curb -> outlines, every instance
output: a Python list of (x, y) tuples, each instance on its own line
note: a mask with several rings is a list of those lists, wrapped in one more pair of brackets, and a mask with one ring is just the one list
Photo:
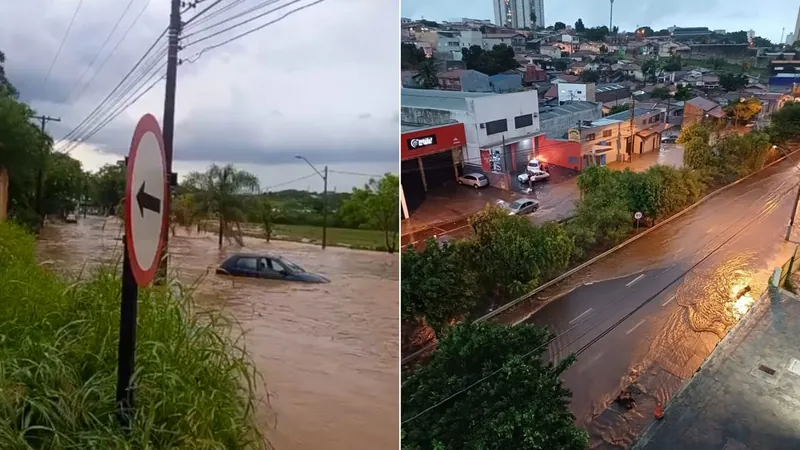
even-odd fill
[[(698, 201), (649, 228), (612, 248), (545, 283), (533, 290), (485, 315), (475, 319), (472, 323), (479, 323), (490, 319), (529, 299), (536, 294), (558, 283), (615, 252), (627, 246), (641, 238), (689, 212), (708, 200), (728, 189), (744, 181), (766, 169), (781, 162), (790, 156), (800, 152), (800, 150), (795, 150), (766, 165), (760, 169), (740, 179), (719, 188), (707, 194)], [(402, 359), (401, 364), (405, 364), (435, 346), (431, 344)], [(530, 314), (536, 314), (536, 310)]]

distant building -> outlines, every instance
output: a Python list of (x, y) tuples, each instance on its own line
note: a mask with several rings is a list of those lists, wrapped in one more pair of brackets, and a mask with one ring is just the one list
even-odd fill
[(798, 7), (798, 13), (797, 15), (795, 28), (793, 34), (795, 36), (799, 38), (800, 38), (800, 7)]
[(785, 44), (790, 45), (792, 45), (795, 41), (795, 34), (792, 32), (791, 32), (786, 36), (785, 43)]
[(531, 0), (493, 0), (493, 5), (496, 25), (505, 27), (518, 29), (529, 28), (533, 28), (530, 18), (532, 4)]
[(705, 27), (695, 27), (683, 28), (677, 27), (672, 31), (672, 35), (673, 39), (678, 40), (696, 40), (705, 38), (710, 36), (714, 33), (709, 28)]
[(683, 127), (693, 124), (703, 122), (707, 120), (721, 120), (725, 118), (726, 114), (721, 106), (717, 103), (706, 98), (700, 97), (696, 97), (684, 103)]
[(458, 69), (445, 72), (438, 75), (439, 86), (442, 90), (472, 92), (491, 92), (491, 88), (488, 75), (474, 70), (466, 69)]

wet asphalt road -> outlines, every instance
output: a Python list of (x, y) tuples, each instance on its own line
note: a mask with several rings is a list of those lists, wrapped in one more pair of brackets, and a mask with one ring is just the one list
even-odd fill
[[(506, 323), (527, 322), (548, 326), (558, 337), (549, 345), (548, 354), (554, 361), (576, 352), (579, 360), (564, 374), (565, 385), (573, 391), (572, 409), (579, 423), (593, 433), (592, 422), (612, 401), (621, 390), (641, 374), (656, 367), (668, 374), (667, 379), (646, 387), (663, 401), (667, 401), (681, 382), (691, 376), (726, 333), (749, 307), (748, 298), (736, 301), (735, 294), (748, 284), (756, 295), (765, 289), (772, 270), (787, 260), (795, 245), (783, 241), (800, 173), (791, 160), (785, 160), (707, 201), (697, 208), (535, 297), (499, 320)], [(800, 232), (794, 232), (793, 239), (800, 237)]]

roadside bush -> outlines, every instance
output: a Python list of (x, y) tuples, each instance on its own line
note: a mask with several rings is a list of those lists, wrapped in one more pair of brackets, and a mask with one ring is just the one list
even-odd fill
[(230, 336), (230, 324), (216, 312), (197, 314), (190, 309), (190, 297), (177, 298), (163, 289), (142, 289), (139, 296), (135, 386), (135, 411), (129, 434), (117, 423), (115, 401), (120, 292), (120, 280), (115, 270), (100, 270), (85, 281), (69, 283), (37, 265), (33, 238), (19, 227), (0, 223), (0, 393), (0, 448), (75, 449), (183, 449), (262, 448), (267, 445), (254, 423), (256, 372), (245, 352)]
[(714, 131), (707, 125), (693, 124), (683, 129), (677, 143), (684, 144), (684, 162), (686, 166), (697, 171), (701, 181), (707, 184), (715, 184), (719, 185), (731, 183), (760, 169), (764, 166), (771, 148), (771, 136), (767, 133), (756, 131), (740, 136), (736, 134), (731, 134), (716, 138)]

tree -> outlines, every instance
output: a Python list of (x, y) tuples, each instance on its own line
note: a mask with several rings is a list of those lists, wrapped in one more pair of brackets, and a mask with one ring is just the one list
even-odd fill
[(644, 61), (642, 65), (642, 73), (647, 79), (654, 80), (656, 76), (656, 73), (660, 70), (661, 66), (660, 61), (653, 59), (649, 59)]
[(712, 57), (707, 60), (711, 67), (715, 70), (720, 70), (724, 68), (727, 64), (727, 60), (725, 58), (719, 57)]
[(401, 276), (401, 313), (403, 321), (413, 323), (426, 322), (439, 336), (454, 319), (459, 319), (470, 313), (475, 306), (477, 298), (477, 285), (475, 277), (464, 260), (464, 244), (457, 242), (453, 244), (444, 243), (440, 245), (433, 239), (429, 239), (421, 252), (411, 248), (402, 253)]
[[(569, 408), (570, 392), (561, 385), (560, 377), (575, 360), (573, 355), (555, 365), (545, 362), (546, 344), (551, 336), (541, 327), (525, 324), (512, 327), (496, 324), (457, 324), (441, 339), (429, 364), (420, 368), (405, 381), (402, 391), (402, 446), (403, 450), (444, 449), (473, 449), (494, 450), (507, 449), (528, 450), (541, 449), (580, 450), (588, 447), (587, 433), (577, 428)], [(427, 411), (429, 407), (442, 401), (458, 390), (465, 390), (457, 398)], [(496, 374), (481, 381), (488, 374)]]
[(592, 41), (603, 41), (609, 33), (609, 30), (607, 26), (599, 26), (601, 27), (596, 27), (585, 29), (583, 34), (586, 39)]
[(745, 100), (732, 103), (728, 105), (724, 108), (729, 117), (734, 118), (736, 124), (747, 122), (761, 112), (763, 106), (761, 102), (758, 98), (752, 97)]
[(626, 111), (630, 108), (630, 104), (619, 104), (612, 107), (611, 107), (609, 111), (609, 115), (612, 115), (621, 112)]
[(769, 39), (763, 38), (759, 36), (755, 36), (753, 39), (753, 46), (758, 47), (773, 47), (774, 45)]
[(713, 156), (713, 152), (710, 144), (711, 130), (709, 126), (701, 124), (691, 124), (682, 128), (682, 130), (676, 142), (684, 146), (684, 165), (689, 168), (701, 171), (708, 170), (712, 163)]
[(662, 86), (658, 86), (653, 89), (651, 93), (651, 97), (654, 98), (663, 99), (667, 99), (671, 97), (671, 95), (670, 90), (666, 87)]
[(196, 210), (198, 214), (206, 214), (217, 217), (218, 223), (218, 247), (222, 248), (224, 235), (233, 236), (233, 224), (239, 232), (235, 237), (241, 242), (241, 229), (240, 225), (245, 219), (243, 208), (244, 199), (242, 194), (257, 192), (260, 185), (256, 176), (248, 172), (237, 169), (231, 164), (221, 167), (214, 164), (204, 173), (190, 172), (184, 181), (185, 187), (193, 194), (196, 201)]
[(189, 193), (173, 196), (169, 203), (170, 209), (170, 227), (173, 236), (176, 235), (177, 227), (180, 226), (186, 228), (187, 232), (191, 232), (191, 227), (196, 224), (198, 217), (194, 201), (193, 194)]
[(556, 70), (564, 72), (568, 67), (569, 65), (569, 61), (564, 59), (557, 59), (553, 60), (553, 66)]
[(396, 250), (399, 230), (399, 178), (395, 175), (387, 173), (380, 180), (370, 179), (363, 189), (354, 188), (351, 199), (345, 202), (343, 206), (351, 214), (357, 214), (369, 218), (368, 225), (383, 232), (385, 239), (385, 248), (390, 254)]
[(773, 113), (771, 123), (769, 129), (769, 133), (775, 143), (784, 143), (790, 140), (800, 137), (800, 103), (789, 102), (781, 109)]
[(575, 23), (575, 30), (580, 33), (585, 31), (587, 29), (586, 28), (581, 18), (579, 18)]
[(596, 83), (599, 79), (599, 74), (597, 71), (589, 70), (584, 70), (579, 76), (579, 80), (583, 82), (591, 82)]
[(418, 69), (427, 59), (424, 49), (418, 48), (414, 43), (401, 43), (401, 68), (405, 70)]
[(719, 76), (720, 81), (720, 86), (727, 91), (735, 91), (743, 88), (747, 86), (748, 80), (747, 76), (743, 74), (724, 73)]
[(83, 195), (88, 179), (79, 161), (66, 154), (57, 152), (51, 154), (49, 158), (42, 193), (42, 205), (44, 214), (57, 214), (63, 216), (70, 212), (75, 211)]
[(653, 29), (651, 27), (647, 26), (642, 26), (644, 27), (641, 27), (636, 30), (636, 34), (639, 36), (645, 37), (649, 37), (653, 35), (654, 33)]
[(126, 179), (126, 170), (124, 162), (119, 162), (115, 164), (107, 164), (101, 167), (95, 175), (91, 179), (91, 183), (92, 187), (90, 191), (93, 202), (103, 210), (105, 214), (113, 213), (115, 209), (123, 201)]
[(680, 101), (684, 101), (689, 100), (692, 96), (691, 89), (686, 85), (679, 85), (674, 95), (675, 100)]
[(439, 85), (438, 74), (436, 68), (436, 63), (434, 59), (430, 58), (421, 63), (418, 67), (418, 73), (413, 78), (423, 89), (433, 89)]
[(562, 22), (555, 22), (554, 26), (553, 26), (555, 31), (563, 30), (566, 29), (566, 24)]
[(462, 58), (467, 68), (481, 72), (488, 75), (494, 75), (518, 68), (519, 64), (516, 60), (513, 48), (505, 44), (500, 44), (487, 51), (476, 45), (469, 48), (462, 48)]
[(682, 68), (682, 61), (679, 55), (674, 55), (666, 59), (662, 67), (663, 71), (671, 72), (680, 71)]
[(609, 51), (608, 47), (604, 44), (600, 46), (599, 50), (601, 54), (607, 54)]
[(275, 220), (274, 208), (271, 202), (266, 198), (262, 198), (259, 207), (259, 223), (262, 228), (266, 241), (269, 242), (274, 231), (274, 218)]
[(747, 32), (743, 30), (734, 32), (730, 32), (725, 35), (725, 40), (730, 43), (737, 44), (747, 44), (749, 39), (748, 40)]

